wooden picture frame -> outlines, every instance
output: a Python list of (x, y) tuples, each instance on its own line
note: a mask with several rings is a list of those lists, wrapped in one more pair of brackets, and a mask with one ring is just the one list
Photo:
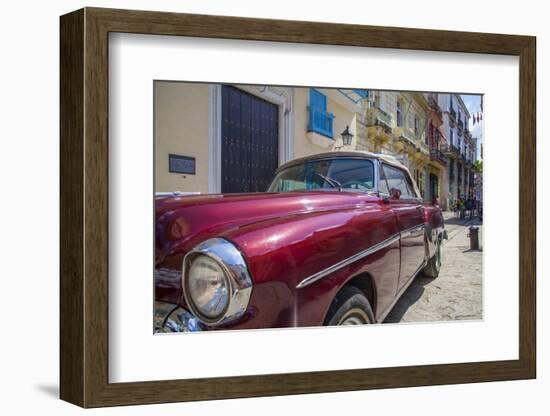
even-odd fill
[[(60, 395), (63, 400), (85, 407), (92, 407), (326, 392), (524, 379), (536, 377), (536, 191), (536, 151), (535, 147), (536, 107), (535, 85), (536, 41), (534, 37), (524, 36), (305, 22), (93, 8), (85, 8), (63, 16), (60, 21), (61, 105), (61, 159), (60, 334)], [(108, 36), (110, 32), (286, 42), (509, 55), (518, 56), (520, 69), (520, 126), (519, 158), (520, 162), (519, 280), (519, 359), (515, 360), (298, 373), (127, 383), (108, 383), (108, 45)]]

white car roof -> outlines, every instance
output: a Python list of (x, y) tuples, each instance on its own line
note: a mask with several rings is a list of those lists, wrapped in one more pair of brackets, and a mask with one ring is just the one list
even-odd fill
[(289, 166), (306, 162), (310, 160), (315, 160), (339, 158), (353, 158), (376, 159), (380, 160), (388, 164), (404, 170), (406, 171), (411, 179), (417, 195), (420, 195), (416, 182), (413, 179), (407, 166), (400, 162), (399, 159), (394, 156), (386, 154), (355, 150), (351, 150), (349, 151), (337, 151), (325, 152), (294, 159), (281, 165), (277, 170), (277, 172)]
[(353, 151), (335, 151), (320, 153), (294, 159), (281, 165), (278, 170), (279, 170), (288, 166), (305, 162), (309, 160), (315, 160), (324, 159), (353, 157), (358, 158), (372, 159), (373, 158), (381, 160), (389, 164), (408, 171), (408, 168), (394, 156), (386, 154), (355, 150)]

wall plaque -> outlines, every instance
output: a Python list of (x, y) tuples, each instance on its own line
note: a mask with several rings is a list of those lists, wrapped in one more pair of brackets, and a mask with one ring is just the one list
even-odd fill
[(173, 173), (190, 174), (196, 175), (196, 160), (194, 157), (182, 156), (181, 155), (169, 154), (169, 172)]

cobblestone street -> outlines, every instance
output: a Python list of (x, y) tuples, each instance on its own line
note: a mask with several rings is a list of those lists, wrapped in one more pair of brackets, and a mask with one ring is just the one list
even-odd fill
[(473, 320), (482, 319), (482, 251), (470, 250), (469, 232), (468, 228), (472, 225), (478, 226), (480, 231), (480, 243), (482, 247), (482, 227), (478, 219), (470, 220), (460, 220), (445, 212), (445, 225), (449, 238), (442, 247), (443, 262), (439, 277), (435, 279), (429, 278), (420, 274), (403, 295), (385, 321), (390, 323), (405, 322), (426, 322), (460, 320)]

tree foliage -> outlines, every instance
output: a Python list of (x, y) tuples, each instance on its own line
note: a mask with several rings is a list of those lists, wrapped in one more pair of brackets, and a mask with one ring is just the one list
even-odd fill
[(476, 160), (474, 163), (474, 168), (473, 166), (474, 171), (478, 173), (482, 173), (483, 171), (483, 161), (481, 160)]

